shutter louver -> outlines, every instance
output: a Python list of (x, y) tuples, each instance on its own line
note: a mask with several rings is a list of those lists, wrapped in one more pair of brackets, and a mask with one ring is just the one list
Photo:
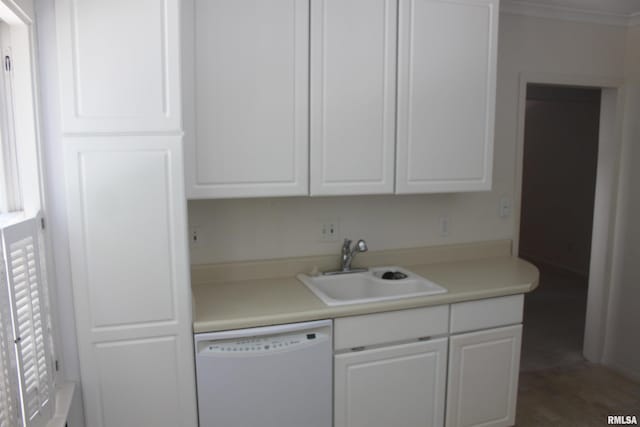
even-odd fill
[(35, 220), (30, 219), (8, 227), (3, 230), (3, 243), (8, 281), (18, 368), (23, 417), (28, 427), (36, 427), (44, 425), (51, 415), (52, 405), (52, 374), (48, 362), (50, 358), (48, 315), (43, 298), (43, 283), (40, 266), (40, 259), (38, 239), (38, 231)]
[(8, 336), (12, 336), (10, 310), (4, 260), (3, 254), (0, 250), (0, 427), (13, 427), (18, 425), (18, 418), (17, 403), (15, 397), (18, 395), (17, 390), (17, 380), (15, 377), (16, 369), (12, 343)]
[[(11, 372), (10, 365), (8, 358), (9, 355), (5, 346), (0, 347), (0, 427), (15, 427), (18, 423), (15, 403), (13, 397), (13, 389), (11, 385), (9, 376)], [(3, 335), (1, 338), (5, 338)]]

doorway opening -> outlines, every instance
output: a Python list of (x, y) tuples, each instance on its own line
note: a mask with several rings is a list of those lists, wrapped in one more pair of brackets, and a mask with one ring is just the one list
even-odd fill
[(600, 133), (601, 89), (537, 84), (528, 84), (526, 90), (521, 204), (518, 255), (536, 265), (540, 271), (540, 285), (536, 291), (526, 295), (521, 371), (544, 370), (582, 362), (589, 281)]

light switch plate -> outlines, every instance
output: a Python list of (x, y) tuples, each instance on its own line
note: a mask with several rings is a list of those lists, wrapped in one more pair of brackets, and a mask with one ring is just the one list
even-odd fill
[(499, 213), (501, 218), (506, 218), (510, 216), (511, 214), (511, 200), (509, 197), (503, 196), (500, 200)]

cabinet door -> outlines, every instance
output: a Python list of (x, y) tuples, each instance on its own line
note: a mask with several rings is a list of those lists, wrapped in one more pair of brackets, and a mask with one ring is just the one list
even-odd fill
[(180, 0), (108, 0), (57, 0), (56, 5), (61, 96), (62, 128), (63, 133), (113, 133), (181, 131), (179, 33)]
[(334, 427), (422, 427), (443, 426), (446, 371), (447, 338), (442, 338), (429, 341), (411, 343), (362, 351), (336, 355), (334, 363), (334, 399)]
[[(184, 93), (185, 97), (185, 104), (186, 163), (188, 198), (214, 198), (308, 195), (308, 100), (309, 0), (195, 0), (185, 7), (185, 32), (193, 31), (184, 38), (192, 43), (183, 48), (185, 63)], [(195, 119), (187, 117), (192, 108)], [(195, 84), (190, 84), (191, 76), (195, 77)]]
[(448, 382), (446, 427), (488, 426), (497, 427), (515, 425), (515, 416), (520, 356), (522, 325), (513, 326), (454, 336), (450, 337), (449, 371)]
[(396, 193), (423, 193), (489, 190), (491, 186), (493, 151), (497, 33), (498, 17), (498, 0), (399, 0), (398, 103)]
[(396, 49), (397, 6), (394, 0), (313, 0), (312, 4), (311, 21), (311, 195), (372, 194), (392, 193), (394, 174)]
[(139, 426), (170, 427), (193, 427), (197, 425), (189, 270), (186, 230), (186, 211), (182, 170), (182, 148), (179, 136), (135, 136), (131, 137), (65, 137), (65, 165), (67, 181), (68, 218), (75, 313), (86, 425), (94, 427)]

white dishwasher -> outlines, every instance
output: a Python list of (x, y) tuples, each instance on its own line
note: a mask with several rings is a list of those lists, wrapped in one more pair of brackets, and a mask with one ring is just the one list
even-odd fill
[(200, 427), (332, 427), (332, 320), (317, 321), (210, 333), (195, 334), (196, 365), (199, 421)]

